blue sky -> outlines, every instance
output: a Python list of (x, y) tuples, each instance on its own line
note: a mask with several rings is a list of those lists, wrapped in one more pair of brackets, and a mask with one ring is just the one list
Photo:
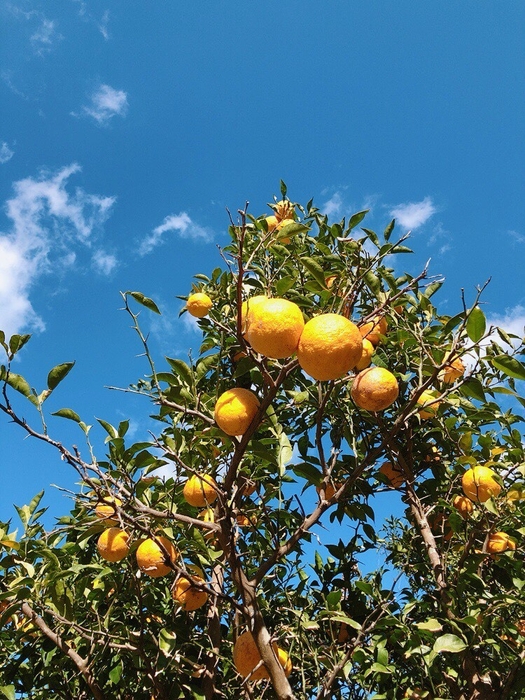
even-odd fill
[[(365, 207), (372, 209), (365, 225), (381, 230), (393, 215), (402, 230), (411, 229), (415, 255), (405, 262), (414, 273), (431, 257), (431, 272), (448, 278), (440, 299), (444, 314), (458, 310), (462, 287), (472, 300), (476, 286), (493, 277), (485, 297), (487, 316), (520, 333), (525, 322), (525, 92), (525, 6), (521, 0), (421, 3), (405, 0), (273, 1), (194, 0), (190, 3), (111, 0), (1, 0), (0, 153), (0, 329), (34, 334), (15, 368), (41, 390), (50, 367), (74, 359), (77, 365), (47, 408), (72, 407), (90, 424), (98, 416), (115, 423), (128, 417), (139, 436), (146, 402), (103, 389), (108, 385), (126, 386), (147, 370), (121, 305), (119, 290), (138, 289), (155, 299), (164, 313), (160, 319), (145, 319), (156, 355), (182, 356), (190, 347), (197, 349), (200, 335), (177, 315), (195, 272), (208, 272), (220, 262), (216, 246), (226, 242), (227, 207), (234, 211), (249, 200), (252, 214), (262, 214), (284, 178), (291, 198), (304, 203), (313, 196), (317, 205), (337, 218)], [(68, 508), (61, 496), (48, 487), (51, 482), (71, 487), (75, 479), (50, 450), (23, 439), (22, 432), (0, 419), (3, 488), (0, 492), (0, 520), (45, 486), (47, 503), (55, 513)], [(49, 429), (59, 438), (81, 442), (65, 421), (52, 417)], [(27, 419), (37, 419), (29, 405), (22, 410)], [(93, 427), (94, 443), (103, 436)]]

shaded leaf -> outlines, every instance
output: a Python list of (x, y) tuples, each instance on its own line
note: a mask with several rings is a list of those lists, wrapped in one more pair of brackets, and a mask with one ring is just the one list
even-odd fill
[(147, 297), (142, 293), (137, 291), (129, 291), (125, 294), (129, 294), (136, 302), (154, 312), (160, 315), (160, 311), (155, 303), (151, 298)]
[(321, 266), (315, 259), (308, 257), (302, 258), (302, 262), (304, 266), (310, 273), (319, 284), (324, 288), (326, 288), (325, 278), (325, 274)]
[(433, 650), (436, 653), (450, 652), (451, 653), (459, 653), (467, 648), (467, 644), (459, 637), (453, 634), (446, 634), (439, 637), (434, 643)]
[(74, 366), (75, 362), (68, 362), (57, 365), (49, 372), (47, 379), (47, 385), (49, 390), (52, 390), (64, 379)]

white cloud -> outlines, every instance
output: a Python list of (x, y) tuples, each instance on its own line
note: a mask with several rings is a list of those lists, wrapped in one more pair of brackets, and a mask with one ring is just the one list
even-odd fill
[(525, 243), (525, 235), (521, 234), (518, 232), (514, 230), (509, 230), (507, 233), (518, 243)]
[(31, 43), (36, 53), (42, 55), (50, 51), (55, 43), (65, 38), (57, 31), (55, 21), (43, 17), (39, 26), (30, 38)]
[(320, 208), (321, 212), (329, 217), (342, 215), (341, 214), (343, 207), (343, 201), (340, 192), (335, 192), (330, 199), (325, 202)]
[(71, 176), (80, 171), (80, 166), (73, 164), (53, 173), (44, 172), (35, 178), (29, 177), (13, 183), (14, 196), (6, 202), (5, 212), (11, 223), (8, 230), (0, 233), (0, 328), (8, 335), (28, 329), (42, 330), (45, 324), (34, 309), (30, 300), (31, 289), (40, 276), (55, 268), (58, 260), (64, 266), (72, 265), (75, 259), (74, 245), (80, 243), (89, 247), (95, 231), (107, 218), (115, 198), (88, 194), (81, 188), (76, 188), (73, 193), (67, 191), (66, 187)]
[(170, 215), (165, 218), (162, 224), (153, 229), (152, 233), (143, 240), (138, 251), (140, 255), (145, 255), (162, 242), (162, 238), (165, 233), (173, 231), (183, 238), (195, 239), (199, 239), (205, 242), (212, 240), (213, 234), (210, 230), (195, 223), (186, 212), (182, 212), (176, 215)]
[(104, 275), (108, 275), (114, 270), (118, 263), (117, 259), (113, 254), (108, 254), (101, 250), (97, 250), (93, 255), (92, 260), (93, 266), (95, 270)]
[(518, 336), (520, 339), (524, 337), (525, 331), (525, 307), (521, 305), (516, 306), (505, 310), (505, 314), (495, 314), (493, 315), (487, 314), (487, 322), (491, 325), (500, 327), (508, 333)]
[[(126, 116), (128, 106), (127, 93), (121, 90), (117, 90), (106, 84), (102, 84), (91, 94), (91, 104), (82, 107), (82, 113), (95, 119), (99, 124), (104, 125), (108, 123), (114, 116)], [(79, 115), (72, 113), (73, 117)]]
[(109, 33), (108, 29), (109, 21), (109, 10), (106, 10), (97, 26), (103, 37), (107, 41), (109, 38)]
[(408, 230), (415, 230), (427, 222), (427, 221), (437, 210), (429, 196), (420, 202), (414, 202), (396, 205), (390, 212), (391, 216), (396, 219), (396, 223)]
[(9, 146), (6, 142), (2, 142), (0, 146), (0, 164), (4, 164), (10, 160), (14, 156), (14, 152)]

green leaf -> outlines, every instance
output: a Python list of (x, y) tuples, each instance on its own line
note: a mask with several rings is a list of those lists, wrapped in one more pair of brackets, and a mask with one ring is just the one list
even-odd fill
[(0, 686), (0, 692), (3, 696), (9, 700), (16, 700), (15, 690), (15, 686), (14, 685), (10, 685), (8, 686)]
[(47, 383), (48, 389), (53, 390), (64, 379), (74, 366), (75, 362), (68, 362), (57, 365), (49, 372), (47, 379)]
[(326, 599), (327, 605), (329, 610), (334, 610), (339, 609), (339, 605), (341, 600), (342, 594), (342, 590), (335, 590), (326, 595)]
[(100, 424), (106, 431), (110, 437), (114, 439), (118, 437), (118, 432), (114, 426), (113, 426), (109, 423), (101, 419), (97, 418), (97, 420)]
[(160, 311), (155, 303), (151, 298), (147, 297), (142, 293), (137, 291), (129, 291), (124, 294), (129, 294), (136, 302), (154, 312), (160, 315)]
[(279, 279), (276, 283), (276, 291), (279, 296), (283, 296), (286, 292), (294, 286), (295, 282), (295, 278), (288, 276), (287, 277), (283, 277)]
[(355, 214), (350, 218), (349, 223), (347, 229), (348, 232), (357, 226), (365, 217), (369, 210), (363, 210)]
[(167, 629), (163, 628), (159, 634), (159, 647), (162, 652), (167, 656), (169, 656), (175, 647), (177, 643), (175, 634), (168, 631)]
[(429, 299), (430, 298), (440, 289), (443, 283), (443, 282), (439, 281), (435, 281), (435, 282), (430, 283), (425, 289), (423, 293), (425, 297)]
[(484, 336), (486, 328), (486, 320), (483, 311), (477, 305), (469, 313), (466, 326), (467, 333), (469, 338), (472, 342), (476, 343)]
[(375, 296), (378, 296), (381, 291), (381, 286), (379, 278), (372, 271), (368, 271), (364, 276), (364, 280), (369, 288)]
[(431, 632), (440, 632), (443, 628), (440, 622), (436, 619), (430, 619), (423, 622), (417, 623), (418, 629)]
[(460, 390), (461, 393), (466, 396), (484, 402), (486, 399), (483, 387), (481, 383), (478, 379), (474, 378), (470, 378), (461, 385)]
[(277, 235), (276, 239), (279, 240), (284, 238), (288, 238), (297, 234), (300, 233), (309, 231), (309, 227), (303, 224), (296, 222), (287, 225), (280, 229)]
[(287, 186), (283, 180), (280, 180), (280, 191), (283, 198), (285, 198), (287, 193)]
[(367, 228), (362, 228), (362, 230), (366, 233), (368, 237), (378, 248), (380, 247), (378, 235), (372, 230)]
[(7, 380), (7, 384), (20, 393), (29, 398), (31, 395), (31, 390), (30, 386), (26, 380), (20, 375), (15, 373), (9, 373)]
[(466, 649), (467, 645), (461, 638), (453, 634), (445, 634), (436, 639), (432, 650), (437, 654), (445, 652), (458, 653)]
[(391, 234), (394, 229), (395, 225), (395, 219), (393, 219), (387, 226), (384, 231), (384, 238), (387, 242), (390, 238)]
[(167, 361), (174, 372), (176, 374), (181, 378), (186, 386), (191, 387), (193, 383), (192, 373), (190, 368), (183, 360), (166, 357)]
[(492, 357), (490, 360), (493, 366), (508, 376), (515, 379), (525, 380), (525, 366), (518, 360), (506, 354), (502, 354)]
[(282, 477), (285, 471), (285, 467), (290, 461), (292, 457), (293, 451), (289, 440), (285, 433), (281, 432), (279, 435), (279, 453), (278, 462), (279, 472)]
[(52, 413), (52, 415), (65, 418), (76, 422), (80, 424), (82, 422), (80, 416), (75, 412), (71, 409), (67, 408), (64, 408)]
[(123, 669), (121, 663), (119, 663), (111, 669), (108, 675), (110, 680), (114, 685), (118, 683), (120, 680), (122, 673)]
[(28, 342), (32, 335), (27, 334), (25, 335), (14, 335), (10, 338), (9, 343), (9, 347), (12, 357)]
[(304, 266), (321, 286), (326, 290), (325, 275), (323, 269), (319, 263), (314, 259), (309, 257), (305, 257), (301, 259)]

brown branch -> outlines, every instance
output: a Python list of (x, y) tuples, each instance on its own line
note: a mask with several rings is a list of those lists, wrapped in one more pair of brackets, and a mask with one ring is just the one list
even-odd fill
[(25, 616), (33, 622), (57, 647), (72, 660), (83, 677), (94, 696), (95, 700), (106, 700), (91, 671), (88, 662), (82, 657), (61, 637), (48, 626), (44, 621), (32, 608), (27, 602), (23, 602), (21, 608)]

